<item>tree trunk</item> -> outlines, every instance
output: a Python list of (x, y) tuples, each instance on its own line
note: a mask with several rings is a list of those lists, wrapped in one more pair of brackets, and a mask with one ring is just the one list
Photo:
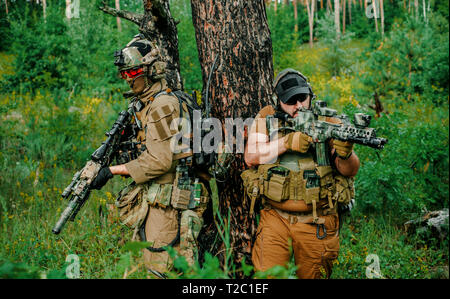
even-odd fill
[(47, 8), (46, 0), (42, 0), (43, 12), (43, 17), (45, 21), (46, 19), (46, 6)]
[(379, 31), (378, 26), (378, 22), (377, 17), (378, 19), (377, 10), (377, 1), (379, 0), (373, 0), (372, 5), (373, 5), (373, 9), (374, 19), (376, 31), (378, 33)]
[[(118, 31), (121, 32), (122, 30), (121, 25), (121, 21), (120, 17), (117, 16), (116, 18)], [(115, 0), (115, 8), (116, 10), (120, 10), (120, 0)]]
[(335, 7), (334, 8), (335, 26), (337, 38), (338, 40), (340, 37), (340, 7), (339, 0), (334, 0)]
[(350, 26), (352, 23), (352, 0), (347, 0), (349, 1), (348, 5), (349, 21)]
[(5, 0), (5, 6), (6, 14), (10, 13), (9, 12), (8, 9), (8, 2), (9, 1)]
[[(272, 62), (272, 44), (263, 0), (253, 1), (239, 1), (217, 0), (211, 1), (191, 0), (192, 15), (202, 73), (204, 90), (211, 74), (209, 89), (212, 116), (219, 119), (224, 124), (226, 118), (243, 118), (254, 117), (260, 109), (268, 104), (272, 94), (273, 67)], [(243, 257), (250, 262), (251, 247), (256, 228), (254, 215), (249, 215), (249, 202), (243, 202), (243, 190), (239, 172), (244, 168), (243, 154), (236, 154), (226, 184), (219, 184), (220, 196), (219, 206), (221, 215), (227, 221), (230, 210), (230, 249), (223, 242), (208, 251), (220, 258), (223, 264), (227, 265), (226, 253), (232, 250), (235, 264), (238, 268)], [(212, 232), (216, 229), (212, 223), (207, 231)], [(216, 65), (213, 70), (212, 66), (217, 57)]]
[(278, 0), (275, 0), (274, 3), (274, 9), (276, 15), (278, 3)]
[(297, 0), (293, 0), (294, 16), (295, 25), (294, 30), (296, 32), (298, 32), (298, 15), (297, 4)]
[(379, 0), (380, 6), (380, 14), (381, 28), (381, 32), (383, 38), (384, 36), (384, 15), (383, 0)]
[(171, 15), (169, 5), (169, 0), (143, 0), (144, 14), (140, 14), (132, 12), (115, 9), (107, 6), (105, 1), (102, 2), (101, 10), (114, 16), (126, 19), (138, 25), (141, 33), (156, 44), (165, 60), (166, 64), (166, 79), (170, 88), (174, 89), (183, 89), (180, 73), (178, 45), (177, 30), (175, 22)]
[(415, 12), (415, 16), (416, 20), (418, 20), (419, 14), (419, 7), (418, 0), (414, 0)]
[(425, 23), (428, 23), (426, 13), (426, 2), (427, 1), (423, 0), (423, 11), (424, 19)]
[(332, 7), (331, 0), (327, 0), (327, 6), (326, 4), (327, 9), (327, 13), (328, 12), (332, 11)]
[(342, 9), (343, 19), (342, 34), (345, 34), (346, 22), (346, 0), (342, 0)]
[(323, 4), (323, 0), (320, 0), (320, 8), (322, 11), (324, 7)]
[(71, 10), (71, 0), (67, 0), (65, 1), (66, 3), (66, 16), (68, 20), (69, 18), (69, 21), (72, 17)]
[(310, 35), (309, 44), (312, 49), (313, 46), (313, 33), (314, 15), (314, 4), (316, 0), (311, 0), (311, 7), (309, 4), (309, 0), (306, 0), (307, 11), (308, 15), (309, 27), (309, 31)]

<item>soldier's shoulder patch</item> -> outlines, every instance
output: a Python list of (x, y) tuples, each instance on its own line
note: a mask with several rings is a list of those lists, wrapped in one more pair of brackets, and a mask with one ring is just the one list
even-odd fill
[(148, 122), (148, 133), (151, 139), (160, 140), (165, 140), (171, 137), (178, 132), (177, 130), (171, 126), (172, 121), (177, 117), (175, 114), (176, 110), (175, 106), (170, 103), (159, 105), (154, 105), (157, 107), (151, 107), (149, 111), (147, 116)]

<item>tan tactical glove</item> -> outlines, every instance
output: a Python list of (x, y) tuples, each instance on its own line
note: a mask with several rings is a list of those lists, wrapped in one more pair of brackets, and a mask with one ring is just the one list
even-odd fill
[(284, 143), (285, 147), (289, 150), (296, 151), (302, 153), (306, 153), (312, 141), (311, 137), (301, 132), (294, 132), (287, 134), (285, 137)]
[(349, 158), (352, 153), (354, 144), (350, 142), (346, 141), (333, 140), (333, 147), (335, 148), (337, 155), (341, 158), (345, 160)]

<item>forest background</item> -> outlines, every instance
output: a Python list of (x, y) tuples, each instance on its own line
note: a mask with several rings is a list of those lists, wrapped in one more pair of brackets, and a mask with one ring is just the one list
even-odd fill
[[(371, 9), (372, 1), (340, 0), (342, 8), (339, 23), (339, 39), (333, 14), (335, 1), (318, 0), (313, 14), (310, 1), (302, 0), (295, 3), (291, 1), (266, 1), (266, 10), (272, 39), (275, 74), (286, 67), (298, 69), (308, 77), (316, 94), (330, 106), (344, 113), (364, 112), (371, 114), (378, 136), (390, 139), (382, 152), (358, 146), (354, 148), (361, 160), (361, 167), (355, 182), (357, 205), (342, 225), (340, 253), (331, 278), (448, 278), (448, 217), (440, 235), (425, 228), (407, 232), (403, 223), (435, 210), (448, 209), (449, 181), (449, 78), (448, 1), (426, 0), (383, 0), (383, 18)], [(147, 278), (140, 256), (139, 244), (126, 243), (131, 233), (119, 224), (111, 206), (127, 179), (116, 178), (100, 191), (92, 193), (89, 201), (74, 223), (69, 223), (60, 237), (53, 236), (51, 229), (65, 204), (60, 195), (74, 174), (104, 139), (104, 132), (110, 128), (119, 111), (127, 105), (121, 94), (129, 89), (118, 77), (113, 62), (113, 51), (122, 47), (138, 32), (134, 24), (106, 15), (98, 9), (101, 1), (79, 0), (79, 15), (66, 14), (66, 1), (1, 0), (0, 9), (0, 162), (0, 278), (66, 278), (68, 266), (78, 259), (80, 278)], [(171, 6), (172, 15), (179, 21), (178, 30), (181, 70), (185, 91), (202, 90), (202, 81), (189, 0), (173, 0)], [(202, 264), (189, 269), (182, 259), (175, 259), (175, 266), (184, 273), (173, 277), (198, 278), (235, 277), (236, 271), (243, 271), (247, 276), (292, 278), (295, 266), (292, 262), (285, 268), (277, 267), (265, 273), (253, 273), (250, 262), (222, 267), (216, 257), (206, 254)], [(120, 0), (121, 9), (141, 12), (141, 1)], [(310, 39), (310, 20), (313, 25), (313, 40)], [(378, 271), (367, 274), (368, 265)]]

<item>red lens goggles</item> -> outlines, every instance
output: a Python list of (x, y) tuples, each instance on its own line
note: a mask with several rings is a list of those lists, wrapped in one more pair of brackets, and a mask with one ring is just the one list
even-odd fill
[(127, 77), (130, 78), (134, 78), (142, 74), (143, 73), (143, 69), (141, 68), (134, 68), (136, 69), (123, 70), (120, 72), (122, 79), (127, 79)]

